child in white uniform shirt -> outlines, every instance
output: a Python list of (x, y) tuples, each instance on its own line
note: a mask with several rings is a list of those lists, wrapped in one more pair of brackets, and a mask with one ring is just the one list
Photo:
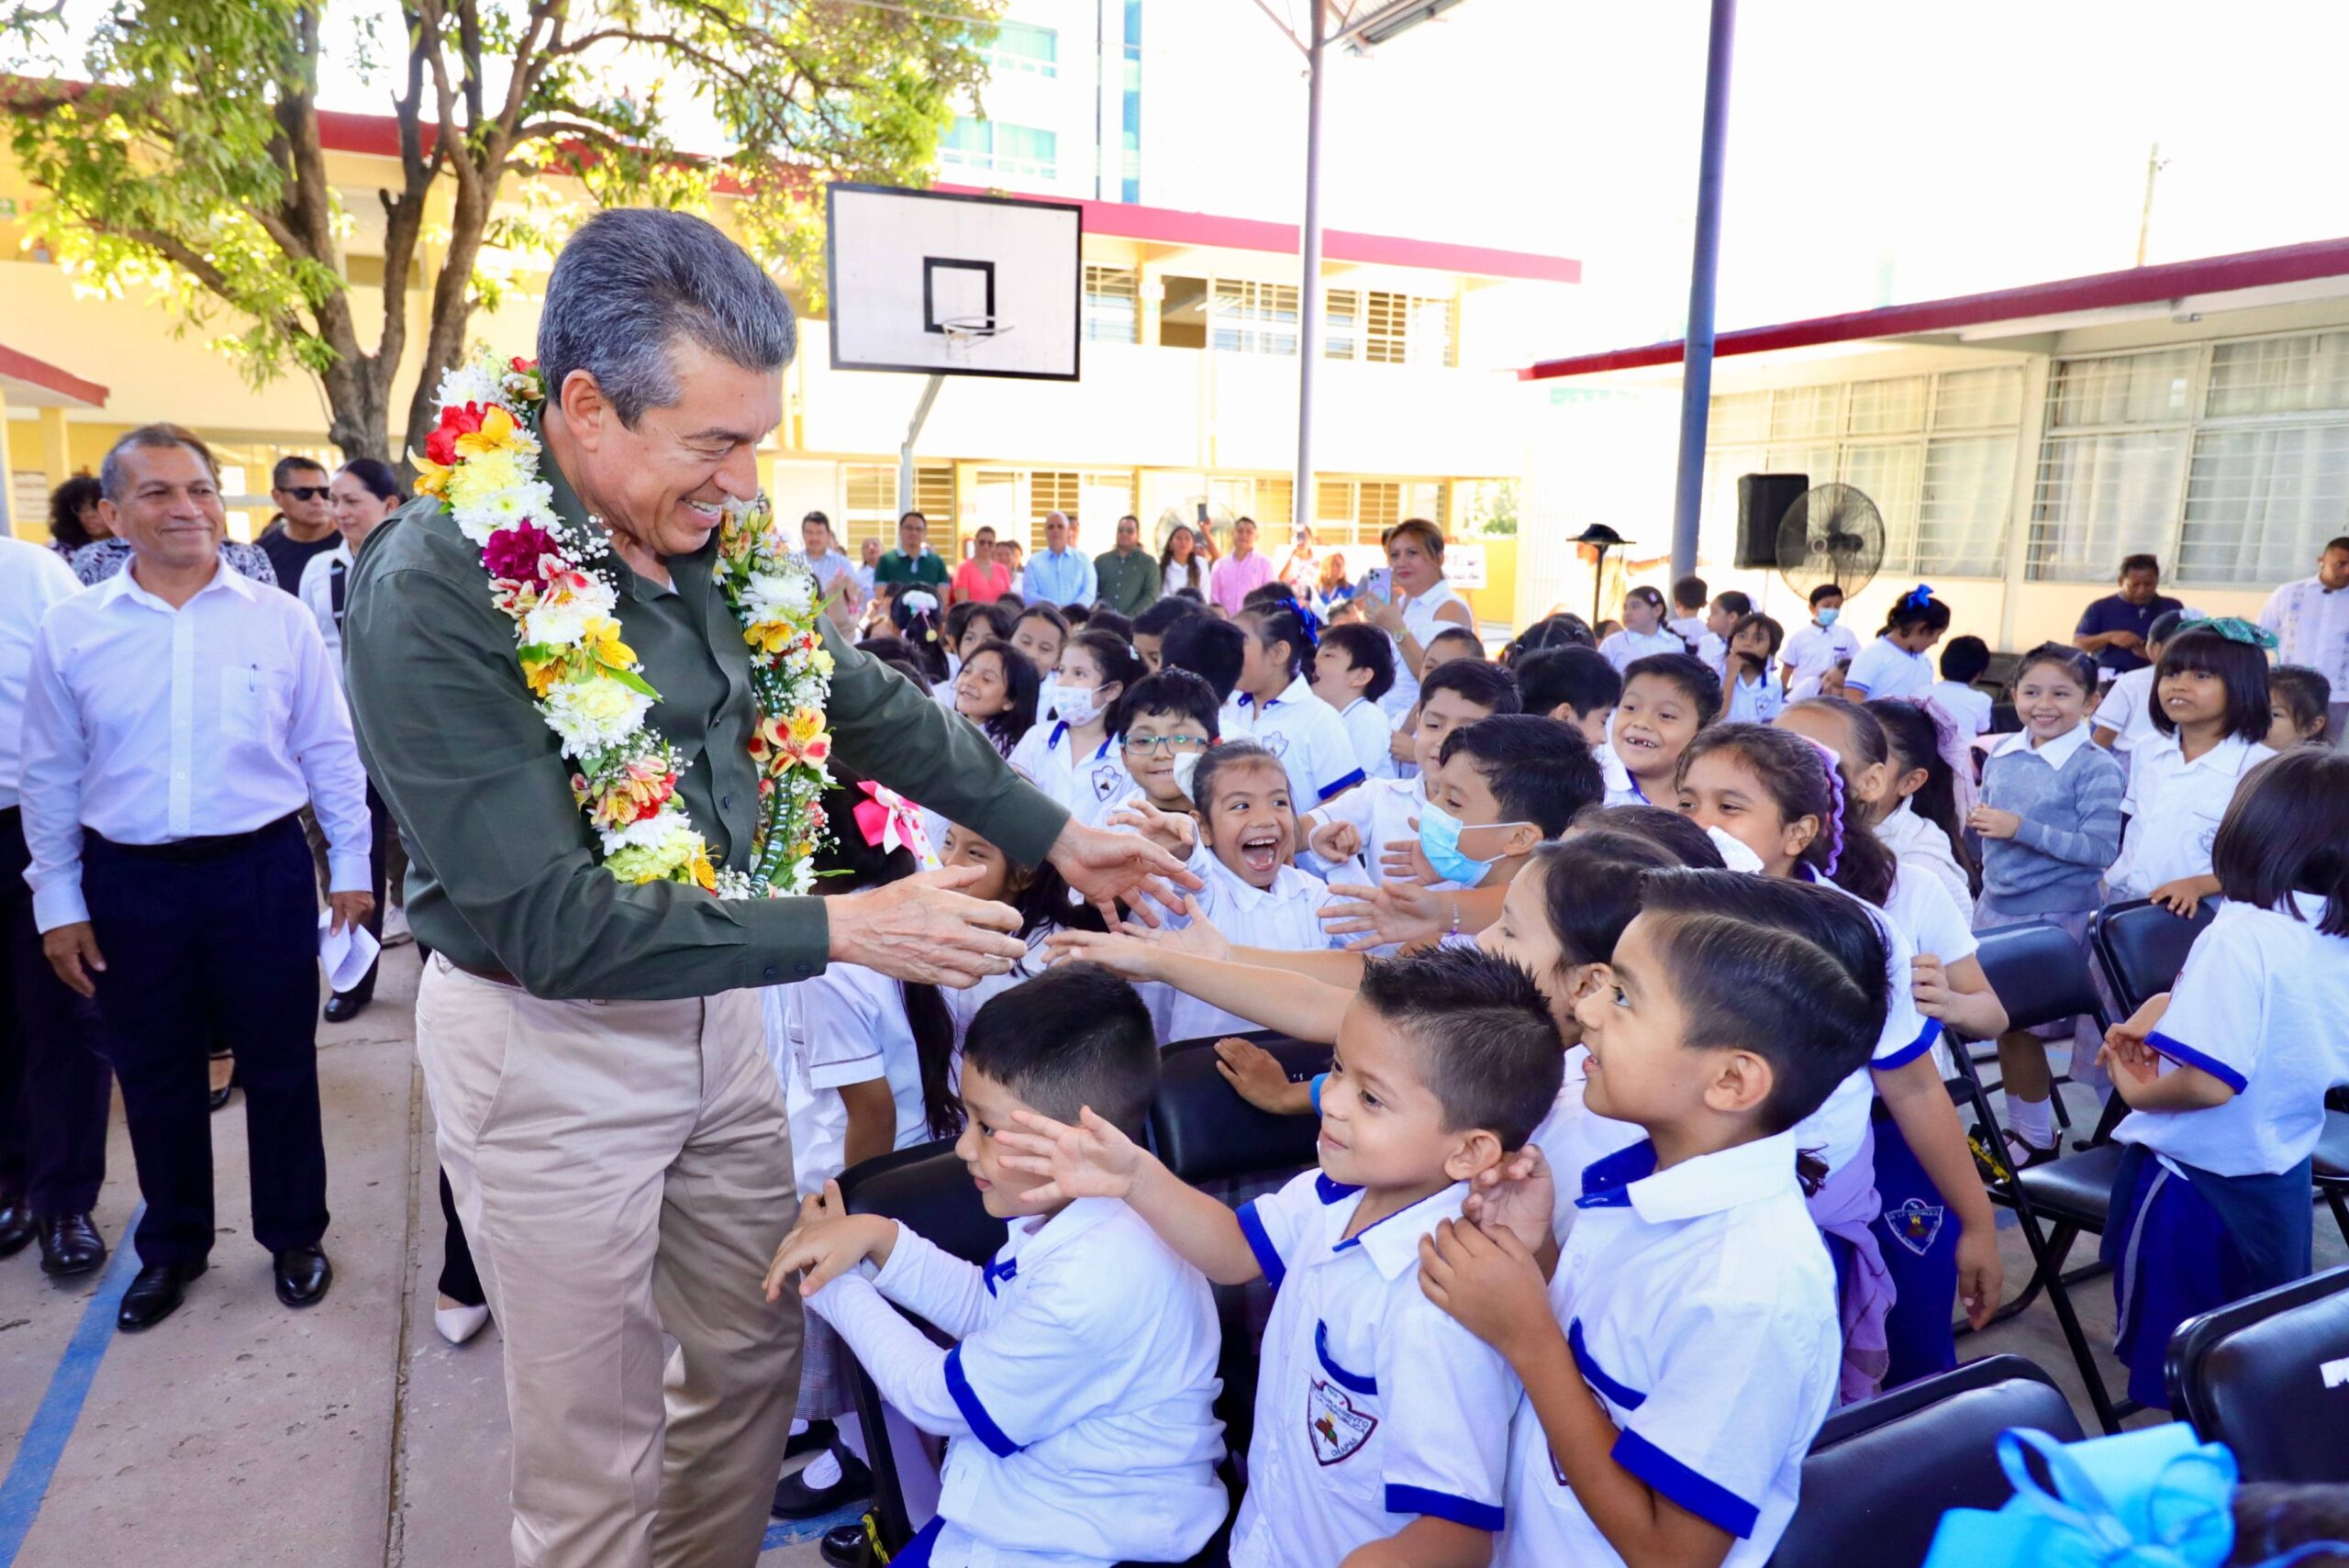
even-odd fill
[(1539, 990), (1516, 964), (1464, 948), (1443, 951), (1371, 963), (1340, 1029), (1331, 1076), (1322, 1097), (1319, 1166), (1237, 1212), (1183, 1184), (1122, 1131), (1089, 1114), (1077, 1128), (1032, 1122), (1035, 1131), (998, 1134), (1018, 1151), (1010, 1163), (1050, 1179), (1031, 1198), (1096, 1195), (1121, 1198), (1174, 1249), (1222, 1284), (1264, 1278), (1276, 1294), (1263, 1340), (1248, 1485), (1229, 1555), (1234, 1568), (1385, 1562), (1482, 1564), (1503, 1526), (1508, 1435), (1501, 1418), (1519, 1393), (1501, 1356), (1432, 1307), (1417, 1280), (1422, 1239), (1460, 1212), (1470, 1181), (1523, 1144), (1556, 1099), (1560, 1044)]
[(1794, 631), (1786, 643), (1780, 673), (1781, 684), (1792, 695), (1813, 695), (1821, 678), (1840, 661), (1847, 664), (1860, 651), (1859, 639), (1848, 626), (1838, 625), (1844, 597), (1840, 587), (1832, 584), (1817, 585), (1809, 595), (1812, 620)]
[(2154, 680), (2165, 641), (2185, 626), (2202, 618), (2201, 611), (2175, 610), (2163, 613), (2147, 628), (2143, 653), (2147, 663), (2116, 676), (2104, 690), (2092, 716), (2092, 740), (2120, 756), (2126, 774), (2133, 751), (2159, 735), (2153, 718)]
[(1395, 683), (1395, 650), (1392, 641), (1375, 628), (1357, 622), (1326, 627), (1315, 653), (1311, 683), (1315, 695), (1340, 715), (1357, 762), (1368, 781), (1394, 778), (1395, 767), (1389, 753), (1391, 729), (1382, 700)]
[(2129, 1150), (2115, 1178), (2102, 1256), (2113, 1265), (2119, 1317), (2118, 1353), (2131, 1365), (2130, 1396), (2151, 1407), (2168, 1407), (2163, 1364), (2174, 1328), (2188, 1317), (2305, 1276), (2311, 1271), (2310, 1156), (2325, 1123), (2324, 1094), (2349, 1073), (2349, 758), (2303, 749), (2259, 767), (2226, 812), (2212, 854), (2223, 907), (2197, 940), (2174, 987), (2110, 1031), (2104, 1059), (2117, 1092), (2132, 1109), (2114, 1135)]
[(1878, 637), (1855, 655), (1843, 677), (1845, 695), (1853, 700), (1930, 695), (1934, 679), (1933, 665), (1924, 655), (1946, 632), (1952, 617), (1948, 606), (1933, 597), (1929, 588), (1920, 584), (1895, 603)]
[(1966, 742), (1988, 732), (1992, 727), (1994, 705), (1988, 694), (1976, 690), (1973, 684), (1988, 668), (1989, 649), (1979, 637), (1965, 636), (1952, 639), (1943, 649), (1938, 665), (1943, 678), (1935, 682), (1927, 695), (1958, 725)]
[(1624, 627), (1602, 639), (1598, 648), (1618, 670), (1625, 673), (1633, 662), (1647, 656), (1675, 653), (1693, 657), (1688, 647), (1677, 634), (1664, 627), (1664, 601), (1660, 592), (1650, 585), (1631, 588), (1623, 600)]
[[(1641, 913), (1616, 944), (1611, 963), (1578, 1008), (1589, 1058), (1588, 1108), (1643, 1127), (1649, 1138), (1558, 1178), (1582, 1211), (1546, 1287), (1541, 1274), (1542, 1192), (1512, 1226), (1442, 1225), (1426, 1256), (1421, 1281), (1435, 1302), (1506, 1355), (1529, 1392), (1513, 1426), (1507, 1522), (1493, 1561), (1506, 1568), (1671, 1561), (1762, 1565), (1797, 1507), (1803, 1456), (1834, 1400), (1837, 1330), (1835, 1271), (1805, 1205), (1805, 1179), (1818, 1178), (1794, 1129), (1866, 1062), (1886, 1010), (1866, 959), (1848, 964), (1842, 951), (1873, 947), (1871, 922), (1853, 903), (1820, 890), (1776, 889), (1729, 872), (1661, 872), (1647, 878)], [(1740, 904), (1766, 891), (1767, 910), (1747, 913)]]
[(1891, 764), (1889, 785), (1872, 802), (1871, 827), (1898, 860), (1905, 876), (1912, 874), (1938, 880), (1960, 911), (1973, 908), (1972, 862), (1959, 813), (1959, 765), (1972, 769), (1973, 751), (1932, 705), (1900, 699), (1880, 699), (1864, 705), (1886, 733)]
[(1457, 728), (1494, 715), (1520, 712), (1519, 688), (1507, 671), (1477, 660), (1453, 660), (1431, 671), (1422, 685), (1411, 740), (1417, 761), (1411, 778), (1374, 780), (1309, 811), (1300, 821), (1307, 847), (1340, 881), (1375, 882), (1386, 846), (1416, 839), (1413, 823), (1427, 804), (1425, 773), (1433, 769), (1444, 740)]
[(1145, 674), (1141, 659), (1126, 642), (1107, 632), (1083, 631), (1071, 638), (1061, 652), (1058, 670), (1042, 686), (1039, 701), (1039, 721), (1014, 748), (1008, 759), (1010, 765), (1069, 809), (1072, 816), (1087, 826), (1094, 826), (1132, 793), (1131, 781), (1110, 732), (1109, 717), (1119, 695)]
[[(1689, 650), (1718, 675), (1725, 674), (1730, 645), (1736, 628), (1743, 618), (1754, 613), (1751, 597), (1742, 592), (1730, 590), (1715, 597), (1693, 636), (1677, 622), (1672, 628), (1689, 646)], [(1766, 678), (1773, 673), (1766, 663), (1759, 673)]]
[(1636, 661), (1625, 671), (1623, 689), (1609, 727), (1609, 743), (1626, 773), (1620, 787), (1610, 781), (1608, 805), (1654, 804), (1668, 807), (1674, 803), (1674, 781), (1681, 755), (1691, 740), (1718, 718), (1721, 704), (1721, 683), (1694, 656), (1683, 652), (1651, 656)]
[[(953, 1258), (893, 1220), (844, 1214), (836, 1185), (807, 1204), (767, 1277), (771, 1301), (796, 1271), (810, 1310), (837, 1328), (890, 1405), (924, 1430), (949, 1438), (937, 1514), (894, 1561), (903, 1568), (1090, 1568), (1132, 1559), (1179, 1561), (1197, 1551), (1223, 1522), (1228, 1498), (1214, 1472), (1224, 1448), (1213, 1411), (1219, 1334), (1206, 1279), (1124, 1205), (1079, 1192), (1045, 1195), (1004, 1162), (1010, 1131), (1023, 1116), (1086, 1117), (1139, 1136), (1156, 1084), (1157, 1052), (1142, 1006), (1129, 987), (1092, 965), (1065, 965), (991, 1000), (973, 1022), (960, 1095), (968, 1121), (956, 1144), (989, 1213), (1010, 1222), (1008, 1244), (985, 1270)], [(942, 1351), (887, 1303), (896, 1302), (958, 1339)]]
[(1708, 660), (1722, 681), (1722, 718), (1728, 722), (1770, 723), (1783, 705), (1784, 694), (1772, 671), (1785, 632), (1778, 622), (1766, 615), (1749, 612), (1739, 617), (1722, 640), (1719, 660)]
[(2115, 899), (2146, 897), (2188, 916), (2218, 889), (2210, 858), (2218, 827), (2243, 776), (2276, 754), (2264, 743), (2271, 723), (2265, 648), (2273, 636), (2244, 621), (2197, 621), (2166, 641), (2157, 669), (2154, 721), (2158, 735), (2132, 753), (2127, 823), (2119, 857), (2106, 874), (2108, 892)]
[(1308, 677), (1315, 628), (1291, 601), (1244, 609), (1235, 622), (1247, 633), (1241, 680), (1223, 730), (1228, 736), (1253, 738), (1281, 761), (1288, 773), (1294, 803), (1307, 810), (1361, 783), (1364, 775), (1339, 712), (1316, 695)]

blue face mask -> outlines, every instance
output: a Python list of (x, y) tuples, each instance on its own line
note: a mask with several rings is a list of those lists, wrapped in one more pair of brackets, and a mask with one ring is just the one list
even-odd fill
[[(1464, 854), (1459, 846), (1465, 827), (1457, 817), (1431, 803), (1420, 808), (1419, 832), (1420, 851), (1439, 878), (1466, 886), (1479, 885), (1497, 860), (1479, 860)], [(1521, 824), (1492, 824), (1496, 827), (1514, 827)]]
[(1836, 621), (1840, 614), (1840, 607), (1831, 606), (1818, 609), (1815, 617), (1819, 625), (1823, 628), (1831, 627)]

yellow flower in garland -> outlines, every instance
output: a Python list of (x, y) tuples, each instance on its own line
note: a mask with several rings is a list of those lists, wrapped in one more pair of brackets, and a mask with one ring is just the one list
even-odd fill
[(484, 413), (479, 429), (457, 436), (454, 442), (455, 451), (460, 455), (475, 458), (500, 451), (525, 453), (534, 449), (535, 443), (515, 418), (502, 406), (493, 406)]
[(605, 617), (595, 617), (586, 621), (584, 635), (584, 646), (591, 660), (604, 668), (622, 671), (632, 669), (638, 659), (630, 646), (621, 640), (622, 628), (617, 620)]
[(547, 650), (544, 657), (524, 659), (522, 668), (534, 696), (541, 699), (546, 698), (567, 672), (570, 661), (565, 653), (558, 650)]

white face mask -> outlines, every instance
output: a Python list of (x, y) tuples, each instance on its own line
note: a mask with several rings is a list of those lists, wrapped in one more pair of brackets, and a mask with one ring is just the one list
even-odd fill
[(1764, 869), (1763, 860), (1753, 849), (1718, 826), (1706, 828), (1707, 834), (1720, 853), (1728, 869), (1751, 874), (1760, 873)]
[(1099, 717), (1103, 710), (1098, 701), (1098, 690), (1069, 686), (1055, 679), (1046, 683), (1040, 702), (1041, 707), (1055, 714), (1060, 721), (1075, 728), (1083, 728)]
[(1192, 791), (1192, 784), (1199, 764), (1206, 754), (1202, 752), (1177, 752), (1173, 759), (1173, 776), (1178, 790), (1187, 798), (1197, 800)]

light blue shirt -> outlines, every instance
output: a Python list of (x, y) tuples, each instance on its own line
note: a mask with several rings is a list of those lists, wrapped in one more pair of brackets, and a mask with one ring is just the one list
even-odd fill
[(1030, 604), (1044, 603), (1057, 606), (1072, 604), (1090, 606), (1097, 596), (1097, 573), (1092, 559), (1073, 549), (1058, 552), (1040, 551), (1030, 558), (1023, 574), (1022, 595)]

